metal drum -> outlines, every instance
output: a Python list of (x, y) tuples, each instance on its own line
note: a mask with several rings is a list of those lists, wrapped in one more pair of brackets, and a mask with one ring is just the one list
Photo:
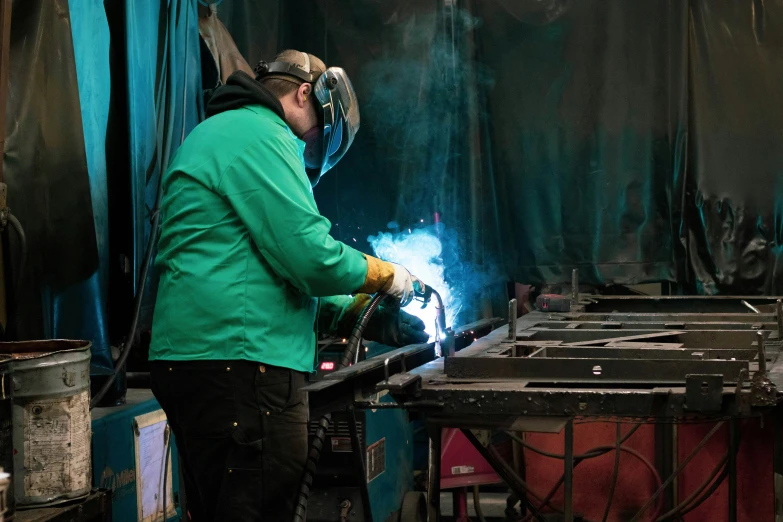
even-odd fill
[(66, 340), (33, 341), (0, 343), (0, 357), (10, 356), (13, 387), (12, 412), (13, 468), (13, 489), (17, 508), (51, 505), (87, 496), (91, 489), (90, 414), (90, 342)]
[(10, 489), (10, 475), (13, 469), (12, 416), (12, 387), (11, 370), (9, 362), (10, 358), (0, 355), (0, 520), (10, 521), (14, 514), (14, 497)]

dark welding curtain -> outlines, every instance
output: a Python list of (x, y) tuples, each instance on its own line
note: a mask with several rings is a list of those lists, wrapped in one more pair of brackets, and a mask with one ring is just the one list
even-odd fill
[(687, 131), (685, 98), (687, 76), (683, 74), (687, 49), (684, 3), (677, 1), (606, 2), (602, 0), (558, 1), (544, 3), (507, 1), (473, 2), (475, 14), (485, 22), (475, 31), (481, 60), (493, 71), (495, 83), (487, 92), (491, 124), (488, 128), (499, 192), (497, 201), (504, 242), (504, 259), (509, 274), (514, 280), (535, 283), (568, 281), (573, 267), (579, 267), (582, 280), (596, 284), (672, 280), (677, 276), (673, 248), (678, 228), (672, 215), (679, 203), (673, 185), (684, 174)]
[(504, 237), (511, 239), (505, 258), (509, 272), (516, 280), (535, 282), (566, 282), (570, 268), (579, 266), (583, 279), (595, 284), (675, 281), (687, 292), (750, 294), (783, 292), (781, 272), (781, 196), (783, 153), (778, 144), (783, 118), (783, 88), (780, 81), (783, 58), (783, 3), (747, 0), (726, 3), (695, 0), (688, 2), (637, 1), (633, 3), (559, 0), (547, 3), (500, 0), (474, 3), (474, 13), (485, 21), (477, 33), (481, 58), (495, 72), (497, 83), (488, 93), (492, 117), (491, 131)]
[[(11, 307), (12, 317), (9, 327), (11, 336), (20, 339), (53, 337), (57, 321), (55, 303), (58, 294), (91, 276), (98, 266), (95, 228), (90, 190), (90, 181), (85, 151), (80, 103), (68, 4), (65, 0), (27, 0), (13, 3), (9, 81), (6, 130), (8, 134), (4, 157), (5, 179), (9, 188), (9, 205), (24, 227), (27, 237), (28, 255), (18, 304)], [(13, 275), (18, 272), (18, 243), (11, 233), (12, 248), (9, 257)]]
[[(634, 2), (591, 0), (464, 0), (456, 2), (294, 0), (280, 4), (266, 1), (278, 15), (277, 47), (303, 48), (349, 70), (361, 104), (362, 128), (351, 151), (315, 190), (319, 206), (335, 225), (334, 235), (367, 251), (366, 236), (382, 229), (391, 217), (404, 227), (440, 218), (457, 232), (461, 255), (485, 265), (497, 262), (508, 279), (541, 285), (567, 282), (572, 268), (579, 267), (584, 282), (596, 285), (672, 281), (686, 293), (783, 293), (781, 270), (781, 196), (783, 149), (776, 144), (783, 121), (781, 76), (783, 27), (782, 0), (729, 2), (639, 0)], [(236, 29), (241, 52), (270, 47), (270, 33)], [(232, 2), (233, 18), (243, 2)]]
[(682, 239), (687, 248), (690, 272), (686, 277), (703, 293), (783, 294), (783, 101), (783, 0), (719, 2), (705, 0), (692, 0), (690, 4), (690, 164), (691, 168), (684, 192), (687, 205)]

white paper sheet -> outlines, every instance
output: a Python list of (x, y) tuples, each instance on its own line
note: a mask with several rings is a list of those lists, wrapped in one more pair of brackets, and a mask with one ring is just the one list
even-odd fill
[(166, 452), (166, 432), (167, 420), (163, 411), (159, 410), (135, 418), (136, 431), (134, 435), (136, 462), (136, 476), (138, 521), (143, 522), (161, 522), (176, 515), (173, 498), (171, 459), (169, 454), (168, 464), (165, 468), (167, 475), (166, 483), (167, 507), (168, 517), (163, 516), (163, 490), (164, 456)]

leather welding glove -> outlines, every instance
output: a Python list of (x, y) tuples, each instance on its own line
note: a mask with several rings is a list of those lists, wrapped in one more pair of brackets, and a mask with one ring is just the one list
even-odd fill
[(387, 262), (371, 256), (365, 255), (368, 265), (368, 271), (364, 284), (358, 290), (359, 293), (373, 294), (378, 292), (382, 292), (399, 301), (401, 308), (410, 303), (414, 296), (413, 282), (414, 278), (406, 268), (398, 264)]
[(419, 318), (402, 310), (396, 305), (380, 306), (369, 320), (364, 333), (364, 338), (373, 341), (392, 347), (400, 347), (412, 344), (426, 343), (429, 339), (429, 335), (425, 331), (425, 323)]

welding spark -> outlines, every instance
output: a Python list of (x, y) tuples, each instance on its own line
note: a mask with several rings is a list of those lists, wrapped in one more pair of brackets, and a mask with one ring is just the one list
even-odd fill
[[(441, 255), (443, 246), (433, 226), (415, 231), (408, 230), (408, 234), (396, 234), (380, 232), (377, 236), (370, 236), (368, 240), (373, 249), (376, 256), (387, 261), (397, 263), (405, 267), (414, 275), (438, 292), (443, 300), (446, 311), (447, 326), (452, 326), (461, 306), (452, 287), (446, 282), (444, 275), (444, 264)], [(414, 301), (406, 307), (406, 311), (420, 318), (424, 321), (431, 340), (435, 340), (435, 325), (436, 311), (434, 301), (422, 310), (420, 302)]]

